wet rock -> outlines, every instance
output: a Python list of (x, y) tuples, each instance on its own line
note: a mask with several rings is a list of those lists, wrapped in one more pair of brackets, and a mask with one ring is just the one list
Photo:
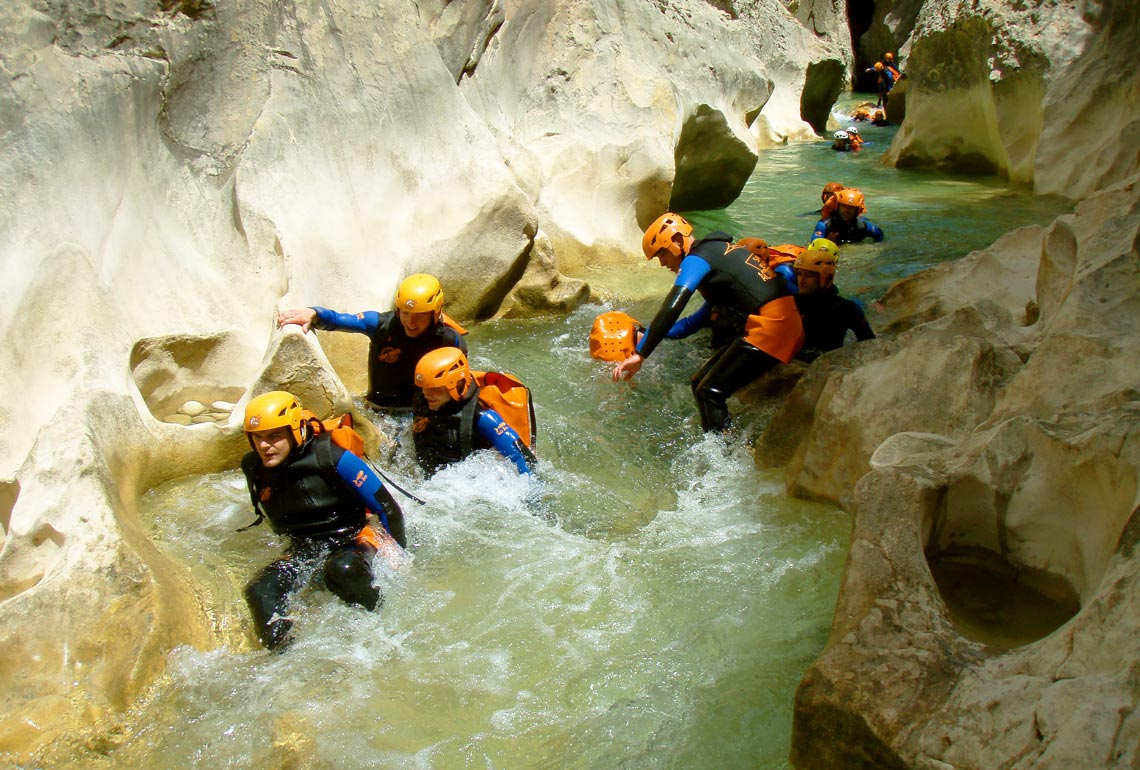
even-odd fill
[[(1140, 86), (1140, 74), (1133, 62), (1138, 41), (1137, 6), (1124, 0), (1111, 0), (1093, 9), (1066, 3), (1045, 6), (988, 0), (970, 5), (938, 0), (924, 3), (916, 16), (906, 64), (906, 117), (884, 159), (899, 166), (924, 165), (948, 166), (967, 171), (1004, 174), (1015, 180), (1033, 183), (1038, 191), (1078, 199), (1132, 177), (1140, 168), (1140, 160), (1116, 137), (1134, 134), (1140, 124), (1140, 102), (1135, 98)], [(1108, 133), (1096, 127), (1112, 125)]]
[[(1131, 704), (1140, 679), (1135, 638), (1140, 626), (1140, 556), (1134, 548), (1140, 534), (1140, 303), (1134, 288), (1140, 284), (1140, 179), (1090, 197), (1050, 226), (1012, 234), (985, 251), (920, 274), (896, 287), (883, 301), (897, 336), (825, 355), (811, 366), (758, 446), (758, 459), (790, 456), (787, 485), (793, 494), (837, 500), (854, 513), (853, 537), (828, 647), (805, 675), (797, 693), (792, 758), (796, 768), (1088, 767), (1131, 768), (1139, 760), (1140, 720)], [(1040, 309), (1031, 318), (1018, 309), (1024, 302)]]
[(187, 415), (191, 417), (195, 417), (200, 415), (206, 411), (206, 406), (199, 401), (192, 400), (184, 402), (179, 409), (179, 413)]

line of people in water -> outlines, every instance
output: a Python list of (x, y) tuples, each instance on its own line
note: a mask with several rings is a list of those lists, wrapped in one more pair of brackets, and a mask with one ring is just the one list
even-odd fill
[[(251, 448), (241, 463), (258, 520), (267, 519), (274, 532), (290, 538), (286, 552), (257, 573), (244, 592), (258, 638), (267, 649), (283, 650), (292, 640), (289, 606), (296, 592), (319, 573), (326, 588), (346, 602), (372, 611), (384, 600), (374, 578), (373, 563), (378, 552), (391, 564), (398, 564), (406, 544), (403, 514), (380, 474), (363, 456), (363, 443), (347, 424), (331, 429), (287, 391), (273, 391), (251, 399), (244, 410), (243, 427)], [(317, 306), (281, 311), (277, 326), (299, 325), (304, 333), (311, 329), (360, 333), (369, 337), (367, 402), (379, 409), (411, 409), (413, 446), (418, 463), (430, 474), (481, 449), (495, 449), (523, 475), (536, 472), (534, 408), (528, 389), (507, 373), (472, 371), (467, 358), (466, 331), (443, 312), (444, 293), (436, 277), (417, 273), (400, 282), (393, 311), (342, 313)], [(340, 442), (336, 433), (347, 429), (355, 441)]]
[[(691, 385), (703, 431), (723, 431), (729, 424), (727, 398), (775, 366), (841, 346), (849, 330), (861, 341), (875, 336), (859, 304), (840, 295), (834, 281), (841, 243), (883, 239), (882, 231), (864, 218), (863, 193), (831, 182), (822, 191), (819, 223), (808, 246), (770, 246), (760, 238), (735, 239), (719, 230), (698, 240), (686, 219), (672, 212), (660, 216), (643, 234), (643, 253), (677, 274), (676, 282), (647, 328), (621, 312), (606, 313), (597, 318), (588, 340), (593, 357), (615, 362), (613, 381), (632, 379), (663, 339), (680, 339), (710, 327), (713, 353), (692, 377)], [(344, 419), (334, 424), (319, 419), (288, 391), (271, 391), (248, 401), (242, 424), (251, 449), (241, 463), (256, 516), (290, 539), (285, 553), (257, 573), (244, 590), (258, 638), (267, 649), (282, 650), (292, 641), (291, 600), (318, 573), (327, 589), (347, 603), (373, 610), (384, 601), (372, 568), (378, 553), (390, 564), (398, 564), (406, 544), (403, 515), (382, 474), (363, 455), (363, 442)], [(344, 313), (318, 306), (280, 311), (277, 326), (364, 334), (369, 338), (367, 403), (381, 410), (409, 409), (415, 458), (428, 474), (481, 450), (496, 450), (522, 474), (536, 473), (534, 406), (528, 388), (508, 373), (471, 370), (463, 328), (443, 312), (444, 293), (436, 277), (417, 273), (399, 283), (393, 310)], [(705, 300), (696, 313), (680, 317), (694, 292)]]

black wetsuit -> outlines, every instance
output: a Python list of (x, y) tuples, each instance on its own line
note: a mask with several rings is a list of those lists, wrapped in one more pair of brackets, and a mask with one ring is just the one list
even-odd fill
[(840, 296), (837, 287), (833, 285), (812, 293), (796, 295), (795, 302), (802, 316), (806, 340), (803, 348), (797, 357), (806, 360), (812, 360), (823, 352), (836, 349), (843, 345), (847, 331), (852, 330), (859, 341), (871, 339), (875, 336), (862, 308), (858, 302)]
[(418, 462), (428, 473), (433, 473), (445, 466), (462, 460), (475, 451), (482, 449), (495, 449), (512, 461), (520, 473), (533, 473), (537, 463), (536, 457), (514, 429), (508, 425), (497, 411), (484, 407), (479, 400), (479, 387), (472, 385), (472, 390), (462, 402), (453, 400), (436, 411), (430, 409), (421, 391), (413, 397), (413, 439)]
[(333, 442), (327, 434), (322, 434), (293, 449), (282, 465), (267, 469), (256, 452), (246, 453), (241, 466), (259, 513), (267, 517), (274, 532), (290, 536), (290, 545), (285, 555), (263, 568), (246, 587), (245, 594), (260, 640), (272, 650), (287, 642), (293, 621), (287, 617), (289, 600), (323, 561), (323, 579), (329, 590), (348, 603), (374, 610), (383, 598), (373, 583), (371, 562), (376, 549), (355, 540), (365, 526), (369, 509), (378, 515), (390, 534), (402, 546), (406, 545), (402, 512), (375, 472), (359, 458)]
[(837, 244), (860, 242), (868, 238), (876, 242), (882, 241), (884, 237), (883, 231), (871, 221), (860, 215), (849, 221), (843, 219), (839, 213), (834, 213), (829, 218), (820, 220), (813, 231), (812, 239), (821, 238), (827, 238)]
[(312, 327), (320, 330), (357, 332), (368, 336), (370, 340), (368, 359), (369, 383), (368, 401), (379, 407), (410, 407), (417, 388), (414, 382), (415, 366), (425, 354), (441, 347), (457, 347), (466, 354), (468, 346), (459, 332), (443, 323), (436, 323), (416, 337), (408, 337), (395, 310), (384, 313), (370, 311), (356, 314), (340, 313), (321, 307), (313, 307), (317, 315)]
[(691, 385), (703, 429), (709, 431), (725, 429), (728, 420), (727, 397), (782, 361), (790, 360), (802, 342), (802, 327), (798, 314), (791, 310), (782, 317), (762, 317), (764, 307), (782, 299), (792, 302), (783, 281), (747, 249), (735, 248), (725, 251), (732, 238), (725, 233), (715, 232), (694, 244), (682, 261), (675, 284), (636, 348), (644, 361), (671, 329), (694, 292), (699, 292), (709, 305), (726, 314), (722, 322), (736, 326), (738, 334), (713, 353), (692, 378)]

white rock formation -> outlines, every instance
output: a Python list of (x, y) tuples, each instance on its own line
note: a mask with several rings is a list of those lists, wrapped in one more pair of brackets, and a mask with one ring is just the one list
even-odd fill
[[(133, 509), (141, 492), (174, 476), (232, 467), (243, 446), (233, 414), (186, 426), (167, 422), (187, 400), (243, 406), (248, 394), (285, 386), (320, 414), (348, 408), (348, 388), (363, 389), (360, 340), (273, 331), (276, 311), (283, 306), (321, 304), (347, 310), (385, 309), (401, 276), (427, 270), (443, 279), (450, 313), (461, 319), (565, 310), (584, 300), (590, 289), (562, 272), (588, 264), (637, 259), (637, 228), (667, 205), (676, 183), (692, 201), (743, 182), (760, 146), (812, 136), (802, 114), (823, 114), (842, 82), (848, 56), (838, 44), (845, 24), (838, 10), (809, 32), (774, 0), (730, 12), (702, 2), (427, 2), (343, 0), (267, 3), (22, 0), (0, 4), (0, 284), (1, 389), (0, 486), (0, 750), (25, 761), (49, 745), (66, 758), (69, 743), (109, 732), (162, 670), (163, 654), (176, 645), (246, 644), (211, 626), (195, 587), (147, 542)], [(695, 139), (711, 135), (727, 140), (721, 153), (702, 152)]]
[[(757, 448), (760, 461), (787, 465), (789, 490), (802, 496), (834, 500), (853, 511), (856, 523), (832, 631), (825, 652), (808, 671), (797, 693), (793, 761), (797, 768), (1131, 768), (1139, 761), (1140, 723), (1133, 694), (1139, 689), (1136, 597), (1140, 558), (1135, 546), (1140, 525), (1140, 206), (1140, 176), (1090, 197), (1050, 226), (1016, 230), (988, 249), (901, 281), (882, 301), (894, 317), (893, 336), (825, 355), (809, 369)], [(965, 555), (984, 596), (1008, 599), (982, 623), (952, 584), (935, 578), (941, 565)], [(1043, 605), (1076, 613), (1069, 621), (1028, 632), (1033, 617), (1017, 590), (1043, 597)], [(994, 617), (1020, 617), (1026, 627), (1000, 630), (1021, 638), (1000, 645), (987, 627)]]
[(907, 118), (888, 151), (887, 161), (900, 165), (940, 165), (999, 172), (1015, 180), (1034, 184), (1037, 191), (1079, 199), (1134, 175), (1140, 166), (1134, 147), (1138, 129), (1135, 106), (1140, 94), (1140, 69), (1134, 63), (1138, 40), (1136, 5), (1128, 0), (1107, 0), (1102, 4), (1059, 2), (1023, 4), (989, 0), (968, 4), (947, 0), (926, 2), (918, 15), (907, 61)]

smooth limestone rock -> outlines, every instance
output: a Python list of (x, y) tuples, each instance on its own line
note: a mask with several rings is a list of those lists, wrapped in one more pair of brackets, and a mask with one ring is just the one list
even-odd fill
[(1140, 499), (1140, 257), (1140, 182), (1140, 176), (1089, 198), (1047, 227), (1020, 229), (983, 251), (901, 281), (883, 300), (893, 335), (826, 354), (810, 367), (757, 445), (758, 462), (786, 463), (790, 493), (835, 501), (854, 513), (854, 532), (828, 647), (806, 674), (797, 693), (792, 760), (796, 768), (1131, 768), (1139, 761), (1140, 727), (1133, 696), (1140, 684), (1137, 666)]
[(1130, 177), (1140, 170), (1140, 160), (1132, 150), (1140, 125), (1136, 107), (1140, 90), (1140, 69), (1134, 65), (1139, 36), (1136, 4), (1128, 0), (1108, 0), (1099, 6), (1074, 3), (1021, 4), (989, 0), (967, 4), (944, 0), (925, 2), (918, 13), (907, 59), (906, 119), (885, 156), (886, 162), (897, 165), (944, 165), (968, 171), (996, 172), (1034, 185), (1039, 192), (1079, 199)]
[[(450, 314), (462, 320), (568, 311), (593, 295), (589, 285), (565, 275), (573, 267), (639, 262), (637, 229), (667, 206), (678, 173), (690, 190), (726, 201), (725, 189), (740, 186), (760, 146), (815, 137), (803, 116), (826, 110), (847, 60), (844, 13), (834, 6), (807, 29), (775, 0), (724, 11), (699, 0), (663, 4), (564, 0), (548, 3), (329, 0), (318, 4), (49, 0), (0, 4), (0, 233), (2, 327), (0, 485), (10, 496), (0, 524), (0, 651), (9, 662), (0, 673), (0, 748), (18, 760), (62, 767), (87, 750), (112, 749), (134, 702), (162, 676), (164, 654), (178, 644), (245, 649), (248, 639), (215, 623), (208, 592), (154, 551), (134, 510), (139, 494), (173, 477), (232, 468), (246, 447), (236, 418), (249, 396), (289, 388), (319, 415), (346, 412), (366, 381), (363, 335), (275, 331), (279, 309), (317, 304), (346, 311), (389, 310), (398, 281), (423, 270), (442, 278)], [(178, 409), (191, 400), (211, 406), (182, 426)], [(698, 146), (703, 137), (725, 140), (720, 153)], [(372, 452), (385, 437), (365, 435)]]
[(194, 400), (190, 400), (183, 403), (179, 410), (180, 413), (193, 417), (200, 416), (206, 411), (207, 407), (199, 401)]

